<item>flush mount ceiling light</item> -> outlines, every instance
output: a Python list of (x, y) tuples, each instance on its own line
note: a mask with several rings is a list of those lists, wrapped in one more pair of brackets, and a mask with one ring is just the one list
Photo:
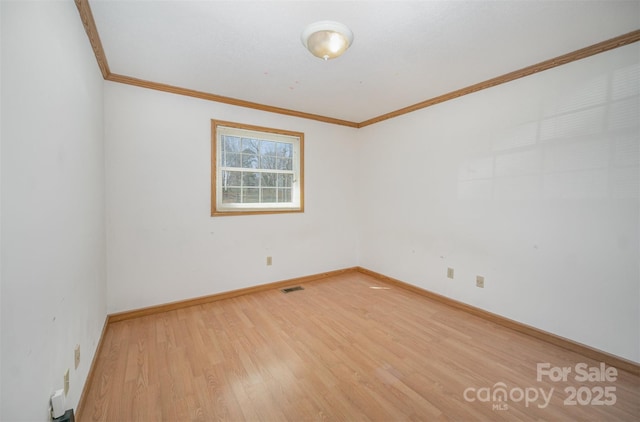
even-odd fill
[(338, 57), (346, 51), (353, 41), (353, 33), (349, 28), (339, 22), (331, 21), (321, 21), (313, 23), (306, 27), (302, 33), (301, 38), (303, 45), (315, 56), (327, 60)]

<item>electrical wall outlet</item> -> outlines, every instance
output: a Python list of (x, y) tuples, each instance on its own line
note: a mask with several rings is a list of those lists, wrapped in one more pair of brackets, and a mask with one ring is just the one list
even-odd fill
[(476, 276), (476, 286), (480, 288), (484, 288), (484, 277), (482, 276)]
[(271, 266), (272, 264), (272, 258), (271, 256), (267, 256), (266, 259), (266, 264), (267, 266)]
[(69, 369), (67, 369), (64, 375), (64, 391), (65, 397), (68, 393), (69, 389)]
[(454, 277), (454, 269), (452, 268), (448, 268), (447, 271), (447, 277), (451, 279), (455, 278)]
[(64, 392), (61, 388), (60, 390), (55, 391), (50, 400), (51, 402), (51, 413), (53, 418), (59, 418), (63, 416), (65, 412), (65, 403)]
[(74, 349), (74, 361), (75, 369), (77, 369), (80, 363), (80, 346), (78, 343)]

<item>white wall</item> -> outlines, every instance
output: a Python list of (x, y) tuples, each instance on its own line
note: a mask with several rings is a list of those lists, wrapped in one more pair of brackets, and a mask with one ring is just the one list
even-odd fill
[[(356, 129), (348, 128), (236, 107), (108, 82), (105, 91), (107, 189), (108, 309), (110, 313), (212, 294), (356, 265), (356, 223), (353, 203), (355, 192)], [(219, 217), (210, 217), (211, 118), (303, 132), (305, 136), (305, 213)], [(266, 266), (266, 256), (273, 256), (273, 266)]]
[[(2, 172), (2, 101), (0, 101), (0, 239), (2, 239)], [(0, 332), (3, 326), (2, 323), (2, 314), (1, 310), (2, 306), (2, 264), (1, 241), (0, 242)], [(1, 31), (2, 19), (2, 7), (0, 7), (0, 100), (2, 97), (2, 58), (1, 39), (2, 35)], [(2, 335), (0, 334), (0, 380), (2, 380), (3, 379), (2, 372), (2, 349), (3, 351), (2, 342)], [(2, 395), (2, 382), (0, 381), (0, 410), (3, 402)], [(0, 418), (2, 415), (2, 409), (0, 411)]]
[[(639, 46), (634, 44), (432, 107), (360, 130), (359, 150), (360, 224), (359, 255), (360, 265), (472, 305), (632, 360), (640, 361), (639, 188)], [(475, 287), (475, 275), (485, 276), (485, 289)], [(455, 280), (446, 279), (446, 267), (455, 268)]]
[[(104, 177), (102, 79), (73, 1), (17, 2), (1, 2), (2, 82), (2, 169), (1, 310), (2, 365), (0, 415), (2, 421), (26, 421), (49, 420), (48, 401), (52, 392), (63, 387), (63, 373), (70, 368), (70, 390), (66, 400), (67, 408), (76, 407), (106, 316), (104, 221)], [(81, 345), (81, 361), (78, 370), (74, 369), (74, 347), (77, 343)]]

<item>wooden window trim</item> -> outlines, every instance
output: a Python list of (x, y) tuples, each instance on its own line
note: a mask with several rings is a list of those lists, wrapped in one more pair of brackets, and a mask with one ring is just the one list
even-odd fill
[[(292, 131), (219, 120), (211, 119), (211, 216), (226, 216), (249, 215), (271, 214), (294, 213), (300, 213), (304, 212), (304, 133)], [(299, 206), (295, 208), (270, 208), (258, 209), (254, 208), (245, 210), (241, 209), (235, 210), (219, 209), (217, 198), (218, 179), (218, 127), (224, 127), (264, 133), (298, 138), (298, 148), (299, 162), (297, 178), (299, 186)]]

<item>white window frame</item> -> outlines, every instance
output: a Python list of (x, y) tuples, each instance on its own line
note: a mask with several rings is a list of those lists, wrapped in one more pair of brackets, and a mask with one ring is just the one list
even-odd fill
[[(212, 169), (211, 174), (212, 178), (211, 211), (211, 216), (221, 216), (255, 214), (267, 214), (297, 212), (304, 212), (304, 133), (217, 120), (212, 120)], [(222, 159), (222, 141), (224, 136), (232, 136), (257, 140), (292, 144), (292, 170), (286, 170), (251, 168), (251, 173), (275, 173), (292, 174), (293, 182), (291, 188), (291, 202), (263, 202), (244, 203), (240, 202), (228, 203), (223, 202), (224, 183), (223, 172), (228, 171), (247, 171), (247, 168), (237, 167), (224, 167)], [(259, 191), (264, 187), (260, 186)]]

